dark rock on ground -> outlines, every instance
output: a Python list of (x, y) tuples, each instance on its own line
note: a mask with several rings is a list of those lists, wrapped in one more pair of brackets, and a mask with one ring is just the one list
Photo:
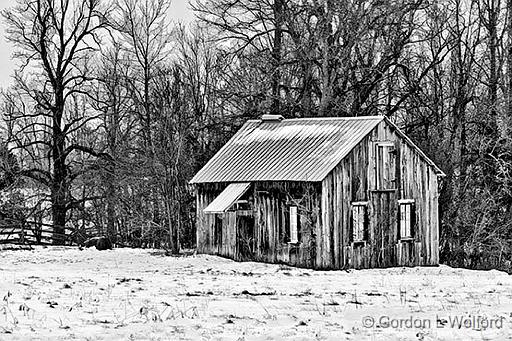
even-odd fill
[(84, 246), (86, 247), (90, 247), (94, 246), (99, 250), (103, 250), (112, 249), (112, 245), (108, 237), (104, 236), (100, 236), (98, 237), (94, 237), (89, 239), (84, 242)]

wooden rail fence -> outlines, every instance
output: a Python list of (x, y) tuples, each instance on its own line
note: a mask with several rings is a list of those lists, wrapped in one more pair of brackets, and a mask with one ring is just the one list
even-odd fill
[(67, 245), (79, 244), (86, 239), (88, 234), (83, 230), (73, 229), (68, 227), (64, 227), (64, 233), (55, 233), (53, 230), (53, 225), (34, 221), (23, 221), (12, 219), (8, 219), (0, 221), (0, 244), (17, 244), (40, 245), (49, 245), (53, 244), (54, 237), (65, 242), (63, 243)]

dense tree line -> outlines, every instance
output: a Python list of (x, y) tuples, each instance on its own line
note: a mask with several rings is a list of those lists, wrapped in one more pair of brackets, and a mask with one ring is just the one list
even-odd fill
[(60, 232), (65, 225), (86, 233), (92, 228), (107, 234), (119, 245), (158, 246), (177, 252), (181, 247), (194, 245), (194, 193), (186, 183), (246, 119), (259, 117), (262, 113), (279, 113), (286, 117), (385, 115), (397, 123), (446, 173), (440, 196), (442, 261), (460, 266), (511, 268), (512, 252), (512, 139), (512, 0), (409, 0), (391, 1), (369, 0), (193, 0), (190, 4), (197, 18), (191, 25), (172, 24), (166, 16), (169, 0), (86, 0), (18, 0), (17, 6), (3, 13), (10, 41), (15, 45), (20, 68), (14, 76), (14, 84), (2, 94), (4, 152), (15, 156), (17, 162), (4, 162), (3, 173), (11, 179), (16, 174), (20, 185), (41, 188), (39, 207)]

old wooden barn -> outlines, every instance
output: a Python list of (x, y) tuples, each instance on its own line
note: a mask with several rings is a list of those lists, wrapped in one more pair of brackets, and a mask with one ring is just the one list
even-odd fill
[(390, 121), (383, 117), (285, 119), (276, 115), (264, 115), (261, 120), (249, 120), (191, 180), (197, 190), (197, 248), (200, 253), (215, 254), (239, 260), (251, 260), (322, 269), (359, 268), (424, 265), (438, 265), (439, 259), (438, 184), (443, 172), (406, 136)]

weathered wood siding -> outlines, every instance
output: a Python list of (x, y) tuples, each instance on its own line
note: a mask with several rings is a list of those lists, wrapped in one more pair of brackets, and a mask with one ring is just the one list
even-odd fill
[(221, 192), (227, 184), (201, 184), (196, 187), (196, 228), (197, 250), (200, 253), (215, 254), (219, 254), (222, 252), (220, 244), (215, 237), (215, 215), (209, 214), (205, 214), (203, 211)]
[[(318, 229), (319, 219), (318, 221), (320, 192), (319, 184), (311, 184), (292, 182), (262, 182), (255, 185), (256, 232), (255, 237), (256, 242), (255, 259), (270, 262), (286, 263), (291, 265), (303, 267), (315, 267), (316, 251), (316, 243), (315, 234)], [(300, 244), (292, 244), (287, 242), (286, 227), (289, 216), (288, 206), (299, 206), (300, 234)]]
[[(239, 260), (245, 260), (252, 259), (257, 261), (285, 263), (305, 267), (315, 267), (315, 234), (318, 229), (319, 200), (320, 196), (319, 184), (310, 184), (291, 182), (260, 182), (254, 184), (250, 190), (250, 211), (228, 211), (222, 215), (222, 237), (219, 243), (216, 231), (215, 214), (205, 214), (203, 211), (228, 184), (202, 184), (197, 186), (197, 249), (199, 253), (215, 254)], [(301, 244), (288, 243), (286, 224), (289, 218), (289, 205), (299, 206)], [(251, 229), (240, 225), (246, 223), (247, 219), (241, 219), (252, 215), (255, 226)]]
[[(222, 215), (222, 230), (220, 234), (215, 228), (215, 215), (202, 212), (228, 184), (201, 184), (197, 186), (197, 248), (200, 253), (216, 254), (239, 260), (252, 260), (276, 263), (285, 263), (296, 266), (325, 269), (359, 268), (424, 265), (437, 265), (439, 261), (438, 244), (438, 183), (433, 168), (426, 163), (416, 151), (394, 132), (392, 127), (382, 122), (352, 150), (350, 154), (320, 183), (286, 182), (255, 182), (250, 190), (250, 211), (228, 211)], [(394, 190), (377, 190), (376, 185), (376, 143), (394, 143), (396, 153), (394, 174), (396, 178)], [(415, 199), (417, 224), (414, 228), (413, 240), (403, 241), (399, 240), (399, 199)], [(367, 237), (365, 243), (353, 243), (351, 236), (352, 202), (367, 202), (368, 222)], [(288, 243), (287, 228), (290, 205), (299, 206), (300, 232), (300, 244)], [(252, 228), (247, 223), (255, 224)]]
[[(317, 234), (318, 249), (317, 256), (317, 268), (358, 268), (423, 265), (437, 265), (439, 261), (438, 240), (438, 188), (437, 177), (432, 168), (422, 159), (418, 153), (393, 131), (384, 121), (352, 151), (326, 178), (322, 183), (321, 226)], [(380, 142), (392, 142), (396, 149), (396, 190), (378, 190), (376, 184), (376, 144)], [(414, 228), (413, 241), (399, 241), (398, 199), (415, 199), (417, 225)], [(368, 201), (368, 237), (365, 243), (351, 243), (351, 202)]]

